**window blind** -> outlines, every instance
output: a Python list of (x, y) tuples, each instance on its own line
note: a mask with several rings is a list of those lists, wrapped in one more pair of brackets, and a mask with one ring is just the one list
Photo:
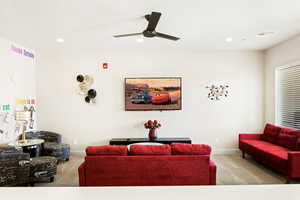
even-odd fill
[(276, 122), (281, 126), (293, 128), (300, 129), (300, 65), (297, 65), (278, 69), (276, 76), (277, 91), (276, 100)]

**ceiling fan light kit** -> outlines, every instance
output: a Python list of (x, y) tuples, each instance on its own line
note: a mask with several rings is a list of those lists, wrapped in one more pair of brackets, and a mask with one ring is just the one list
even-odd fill
[(145, 15), (145, 19), (148, 21), (148, 25), (146, 29), (142, 32), (136, 33), (126, 34), (118, 35), (114, 35), (115, 38), (126, 37), (141, 35), (148, 38), (158, 37), (160, 38), (167, 39), (175, 41), (179, 40), (180, 38), (166, 34), (158, 32), (155, 30), (161, 16), (161, 13), (157, 12), (152, 12), (151, 15)]

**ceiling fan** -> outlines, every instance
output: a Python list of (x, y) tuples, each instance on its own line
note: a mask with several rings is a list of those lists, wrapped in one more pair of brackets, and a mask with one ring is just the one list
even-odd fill
[(162, 38), (176, 41), (180, 39), (180, 38), (165, 34), (157, 32), (156, 31), (155, 29), (159, 21), (161, 14), (162, 13), (156, 12), (152, 12), (151, 15), (145, 15), (145, 19), (148, 21), (148, 25), (146, 29), (142, 32), (138, 33), (125, 34), (119, 35), (114, 35), (115, 38), (132, 36), (141, 35), (145, 36), (143, 37), (147, 37), (151, 38), (154, 37), (158, 37)]

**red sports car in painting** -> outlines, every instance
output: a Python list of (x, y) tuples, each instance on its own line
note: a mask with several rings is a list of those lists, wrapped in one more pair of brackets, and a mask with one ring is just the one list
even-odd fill
[(170, 98), (168, 93), (160, 93), (156, 94), (156, 95), (152, 97), (152, 104), (158, 104), (156, 105), (166, 104), (170, 102)]
[(180, 90), (176, 90), (178, 91), (172, 91), (168, 92), (158, 93), (154, 96), (152, 98), (152, 104), (160, 105), (165, 104), (169, 104), (176, 103), (180, 98)]

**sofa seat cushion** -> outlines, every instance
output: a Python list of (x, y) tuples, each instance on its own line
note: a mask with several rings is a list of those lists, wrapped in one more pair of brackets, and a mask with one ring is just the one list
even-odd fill
[(130, 155), (171, 155), (171, 149), (170, 145), (131, 145), (130, 148)]
[(173, 143), (171, 144), (172, 154), (175, 155), (210, 155), (211, 151), (211, 147), (209, 145), (201, 144), (193, 144), (177, 143)]
[(296, 146), (298, 137), (297, 135), (284, 134), (280, 133), (277, 138), (277, 142), (279, 146), (285, 147), (291, 150), (296, 150)]
[(271, 167), (272, 167), (278, 171), (282, 173), (286, 174), (286, 173), (288, 169), (288, 150), (286, 149), (279, 150), (275, 151), (270, 149), (263, 149), (264, 153), (265, 163)]
[(103, 155), (112, 156), (126, 156), (128, 155), (128, 151), (127, 146), (117, 145), (104, 145), (102, 146), (90, 146), (86, 148), (86, 155), (100, 155), (105, 156)]
[(258, 160), (264, 163), (265, 164), (267, 164), (265, 158), (265, 150), (267, 149), (275, 151), (281, 151), (287, 149), (278, 145), (272, 144), (272, 143), (261, 140), (241, 140), (240, 142), (242, 149), (240, 150), (242, 150), (253, 156)]
[(288, 159), (288, 152), (290, 151), (284, 150), (278, 151), (274, 151), (267, 149), (265, 150), (266, 154), (266, 155), (270, 155), (285, 161), (289, 160)]
[(287, 169), (288, 164), (288, 155), (289, 149), (286, 148), (281, 146), (264, 141), (260, 140), (242, 140), (241, 142), (244, 144), (243, 147), (245, 151), (256, 158), (256, 159), (265, 164), (276, 169), (276, 170), (281, 172), (285, 174)]
[(265, 150), (267, 149), (273, 151), (288, 151), (288, 149), (284, 147), (261, 140), (241, 140), (240, 142), (247, 145), (254, 147), (260, 150)]
[(281, 127), (268, 123), (267, 123), (265, 127), (264, 132), (262, 135), (262, 139), (266, 141), (270, 142), (274, 144), (276, 144), (277, 141), (277, 137), (281, 129)]

